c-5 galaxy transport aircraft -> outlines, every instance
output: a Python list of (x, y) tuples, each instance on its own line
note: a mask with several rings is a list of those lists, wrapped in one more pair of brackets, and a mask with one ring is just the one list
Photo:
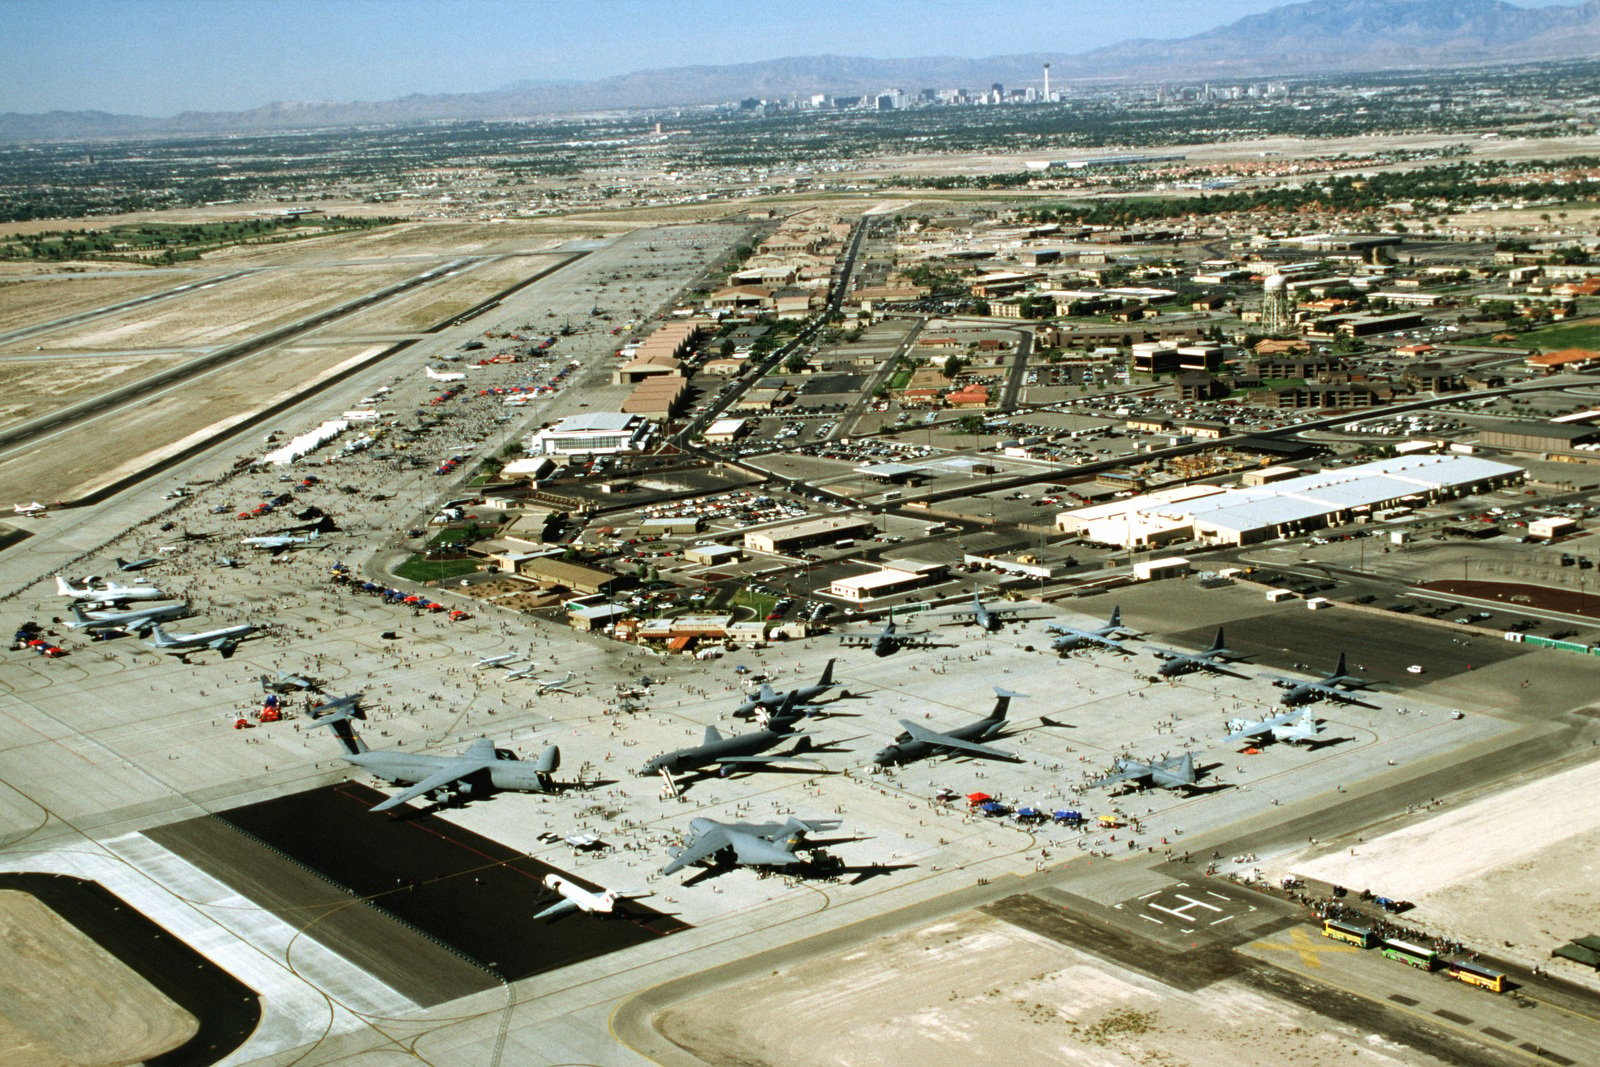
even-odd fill
[(146, 644), (165, 653), (184, 657), (200, 651), (211, 650), (218, 651), (223, 658), (231, 658), (239, 643), (246, 637), (258, 631), (260, 627), (250, 624), (243, 624), (192, 634), (166, 633), (158, 623), (151, 627), (151, 636)]
[(766, 824), (723, 823), (707, 818), (696, 818), (691, 821), (692, 838), (662, 870), (661, 874), (671, 874), (691, 864), (726, 853), (734, 864), (763, 867), (788, 866), (804, 861), (795, 851), (803, 847), (806, 833), (838, 828), (838, 820), (819, 820), (805, 821), (792, 817), (787, 822)]
[(1129, 781), (1164, 789), (1186, 789), (1195, 785), (1198, 777), (1192, 753), (1186, 752), (1178, 756), (1170, 757), (1150, 762), (1120, 757), (1115, 760), (1113, 772), (1086, 784), (1087, 789)]
[(75, 588), (64, 577), (57, 575), (56, 580), (58, 595), (74, 598), (86, 604), (112, 605), (135, 601), (168, 599), (167, 594), (155, 586), (142, 585), (123, 586), (111, 581), (96, 585), (86, 581), (80, 586)]
[(837, 684), (833, 679), (835, 659), (830, 658), (817, 684), (780, 692), (774, 691), (767, 682), (761, 685), (757, 695), (745, 701), (732, 712), (736, 717), (747, 717), (764, 711), (771, 713), (787, 705), (793, 708), (823, 695)]
[(927, 617), (941, 617), (950, 616), (956, 619), (956, 624), (964, 625), (975, 624), (986, 632), (998, 632), (1004, 623), (1020, 613), (1036, 610), (1035, 606), (1007, 607), (987, 607), (982, 601), (978, 591), (973, 591), (971, 607), (939, 609), (925, 613)]
[(1065, 653), (1086, 646), (1094, 646), (1125, 653), (1133, 651), (1118, 642), (1115, 638), (1131, 636), (1137, 632), (1122, 624), (1119, 605), (1113, 609), (1108, 623), (1104, 626), (1086, 630), (1059, 624), (1052, 624), (1046, 627), (1047, 632), (1059, 635), (1052, 643), (1052, 648), (1059, 653)]
[(510, 751), (497, 749), (490, 738), (474, 740), (460, 756), (439, 756), (426, 753), (370, 750), (349, 725), (350, 719), (360, 714), (351, 698), (340, 698), (338, 710), (314, 718), (313, 726), (332, 726), (346, 750), (344, 760), (394, 784), (408, 784), (407, 788), (369, 809), (375, 812), (388, 810), (429, 793), (442, 800), (450, 796), (501, 790), (547, 793), (556, 789), (551, 777), (559, 765), (560, 753), (555, 745), (547, 745), (535, 760), (523, 763)]
[(1291, 711), (1260, 721), (1237, 719), (1229, 720), (1226, 725), (1230, 733), (1221, 740), (1226, 743), (1247, 739), (1263, 739), (1269, 736), (1272, 740), (1292, 744), (1298, 744), (1314, 741), (1320, 729), (1311, 710), (1307, 708), (1300, 711)]
[(883, 628), (877, 634), (855, 634), (841, 635), (841, 643), (845, 647), (870, 648), (876, 656), (882, 657), (887, 656), (904, 647), (927, 645), (928, 631), (898, 631), (891, 612)]
[(1370, 708), (1378, 706), (1360, 700), (1349, 691), (1364, 688), (1369, 684), (1364, 678), (1347, 673), (1346, 655), (1341, 653), (1333, 671), (1319, 679), (1310, 681), (1283, 677), (1271, 677), (1272, 684), (1286, 690), (1282, 700), (1283, 704), (1291, 707), (1325, 698), (1339, 702), (1359, 705)]
[(934, 731), (905, 719), (898, 722), (904, 731), (893, 743), (875, 754), (874, 762), (880, 766), (909, 763), (936, 753), (952, 756), (975, 755), (1014, 762), (1022, 762), (1016, 755), (979, 743), (998, 735), (1004, 726), (1010, 701), (1023, 695), (996, 687), (997, 703), (989, 716), (946, 732)]
[(1212, 645), (1206, 650), (1196, 653), (1189, 653), (1151, 646), (1147, 650), (1164, 661), (1158, 670), (1162, 677), (1174, 677), (1197, 670), (1240, 678), (1249, 677), (1229, 670), (1223, 664), (1239, 654), (1224, 646), (1223, 628), (1219, 627)]

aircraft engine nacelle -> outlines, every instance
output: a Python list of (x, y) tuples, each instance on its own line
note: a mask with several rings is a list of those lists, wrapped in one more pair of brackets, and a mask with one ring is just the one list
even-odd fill
[(550, 774), (556, 771), (560, 764), (560, 755), (559, 748), (554, 745), (548, 745), (541, 751), (534, 764), (535, 770), (541, 774)]
[(470, 781), (461, 781), (456, 787), (456, 792), (462, 795), (471, 794), (474, 790), (474, 784)]
[(735, 772), (735, 766), (731, 764), (720, 764), (717, 770), (717, 776), (720, 778), (730, 778)]

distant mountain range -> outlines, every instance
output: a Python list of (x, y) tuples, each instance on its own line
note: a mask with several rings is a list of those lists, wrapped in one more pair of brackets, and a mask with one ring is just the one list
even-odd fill
[(1084, 81), (1262, 77), (1395, 69), (1416, 69), (1600, 57), (1600, 0), (1575, 5), (1524, 9), (1498, 0), (1312, 0), (1273, 9), (1191, 37), (1173, 40), (1137, 39), (1079, 54), (1043, 53), (982, 58), (936, 57), (887, 60), (826, 55), (717, 66), (695, 66), (648, 70), (585, 82), (519, 82), (490, 92), (407, 96), (382, 102), (280, 102), (243, 112), (187, 112), (165, 119), (95, 112), (0, 113), (0, 140), (13, 141), (211, 133), (437, 120), (524, 118), (579, 112), (708, 104), (750, 97), (783, 98), (798, 94), (849, 95), (896, 86), (907, 89), (1038, 84), (1042, 64), (1050, 61), (1055, 85)]

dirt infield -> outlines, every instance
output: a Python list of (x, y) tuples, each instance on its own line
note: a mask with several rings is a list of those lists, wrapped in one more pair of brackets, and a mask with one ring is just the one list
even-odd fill
[(1445, 579), (1419, 583), (1417, 588), (1492, 601), (1503, 601), (1507, 604), (1592, 618), (1600, 620), (1600, 596), (1557, 587), (1516, 583)]
[(198, 1031), (198, 1021), (27, 892), (0, 889), (0, 957), (7, 962), (0, 969), (0, 1067), (54, 1067), (58, 1065), (106, 1065), (138, 1063), (182, 1045)]

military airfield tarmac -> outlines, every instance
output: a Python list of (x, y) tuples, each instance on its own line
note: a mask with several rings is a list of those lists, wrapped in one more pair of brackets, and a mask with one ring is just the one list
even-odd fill
[[(169, 1063), (839, 1063), (880, 1059), (886, 1040), (930, 1064), (1032, 1057), (1062, 1063), (1600, 1063), (1600, 1027), (1583, 1000), (1526, 974), (1555, 925), (1501, 924), (1483, 903), (1540, 883), (1552, 908), (1582, 869), (1516, 867), (1559, 847), (1593, 847), (1588, 815), (1524, 836), (1506, 807), (1577, 808), (1582, 770), (1537, 781), (1549, 765), (1590, 755), (1593, 662), (1346, 607), (1312, 614), (1301, 601), (1268, 604), (1259, 586), (1161, 582), (1044, 606), (998, 633), (938, 626), (934, 645), (879, 658), (825, 635), (705, 660), (661, 656), (433, 587), (408, 586), (472, 614), (462, 621), (365, 596), (330, 580), (335, 561), (374, 578), (410, 554), (407, 531), (462, 491), (449, 480), (360, 453), (291, 468), (322, 479), (293, 493), (338, 519), (324, 547), (271, 555), (241, 547), (240, 503), (284, 490), (277, 471), (234, 464), (264, 450), (259, 425), (159, 458), (169, 466), (89, 507), (15, 521), (28, 538), (0, 552), (0, 600), (12, 621), (38, 620), (69, 653), (53, 660), (14, 650), (0, 657), (0, 872), (93, 880), (160, 928), (169, 963), (133, 977), (85, 959), (142, 1021), (106, 1015), (104, 1025), (151, 1036), (129, 1059), (167, 1042)], [(659, 276), (635, 282), (641, 320), (742, 232), (731, 224), (642, 232), (566, 250), (584, 254), (518, 291), (494, 316), (420, 335), (367, 317), (346, 332), (327, 323), (292, 343), (335, 350), (405, 338), (414, 343), (280, 404), (269, 425), (296, 434), (387, 385), (395, 409), (416, 409), (439, 391), (421, 365), (492, 326), (587, 314), (608, 271), (658, 247)], [(293, 696), (284, 721), (234, 728), (264, 697), (258, 678), (281, 670), (318, 678), (327, 697), (359, 691), (368, 714), (356, 727), (371, 747), (453, 754), (481, 736), (527, 760), (552, 742), (561, 748), (557, 794), (509, 794), (390, 815), (365, 810), (382, 796)], [(1326, 942), (1277, 881), (1293, 874), (1416, 901), (1405, 923), (1465, 941), (1516, 969), (1524, 999), (1497, 998)], [(820, 748), (813, 767), (684, 781), (677, 797), (637, 770), (654, 754), (753, 727), (730, 713), (755, 677), (782, 689), (814, 682), (832, 658), (839, 684), (802, 730)], [(266, 627), (225, 660), (207, 650), (186, 663), (127, 637), (95, 642), (64, 627), (53, 575), (113, 574), (112, 557), (157, 559), (141, 576), (193, 604), (182, 632), (247, 622)], [(413, 446), (421, 457), (496, 451), (515, 433), (609, 396), (610, 330), (587, 327), (555, 348), (576, 383), (509, 422), (485, 399), (462, 397)], [(698, 816), (761, 823), (795, 817), (839, 823), (810, 837), (838, 862), (797, 875), (738, 870), (659, 873)], [(1316, 705), (1323, 730), (1315, 746), (1224, 744), (1225, 720), (1272, 715), (1280, 693), (1257, 675), (1322, 673), (1341, 649), (1375, 685), (1365, 706)], [(118, 439), (59, 430), (0, 456), (15, 496), (65, 497), (103, 485), (93, 459), (138, 460)], [(997, 686), (1017, 693), (1000, 747), (1018, 762), (933, 759), (882, 772), (871, 761), (907, 721), (944, 731), (988, 713)], [(1194, 791), (1087, 788), (1119, 755), (1154, 760), (1188, 751), (1201, 771)], [(1201, 649), (1222, 624), (1247, 679), (1194, 674), (1158, 682), (1146, 644)], [(75, 1062), (84, 1018), (5, 1002), (5, 1016), (45, 1062)], [(547, 873), (633, 893), (629, 915), (531, 918), (554, 900)], [(1044, 623), (1100, 626), (1119, 604), (1138, 654), (1049, 654)], [(1080, 812), (1081, 827), (984, 816), (968, 807), (973, 792), (1016, 807)], [(1445, 858), (1495, 835), (1480, 865), (1436, 863), (1437, 881), (1418, 880), (1404, 858), (1434, 849)], [(574, 673), (569, 693), (475, 664), (509, 653), (537, 679)], [(190, 952), (239, 984), (198, 997)], [(1474, 796), (1519, 775), (1538, 796)], [(509, 365), (472, 371), (474, 388), (515, 381)], [(197, 433), (215, 412), (185, 407)], [(99, 944), (131, 943), (120, 926)]]

